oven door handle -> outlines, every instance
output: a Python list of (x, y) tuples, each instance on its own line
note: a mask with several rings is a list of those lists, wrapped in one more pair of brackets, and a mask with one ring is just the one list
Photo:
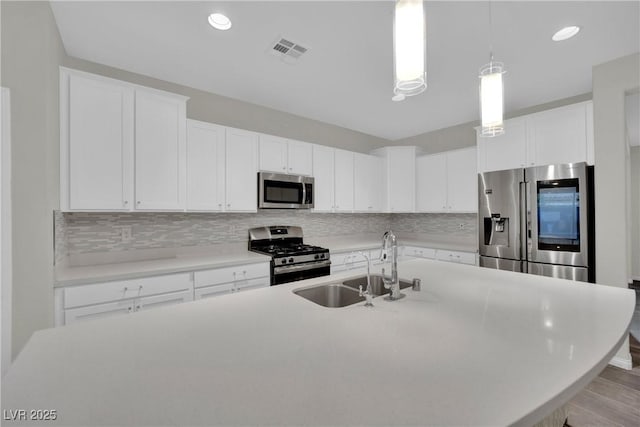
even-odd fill
[(308, 270), (329, 266), (330, 266), (331, 262), (330, 260), (324, 260), (316, 262), (300, 264), (296, 265), (290, 265), (274, 267), (273, 274), (281, 274), (299, 271)]

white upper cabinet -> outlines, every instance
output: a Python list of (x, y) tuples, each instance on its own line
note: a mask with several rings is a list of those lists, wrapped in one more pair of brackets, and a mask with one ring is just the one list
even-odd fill
[(129, 210), (133, 203), (133, 182), (134, 92), (132, 88), (121, 85), (107, 79), (98, 79), (90, 75), (70, 73), (63, 69), (61, 73), (61, 145), (60, 171), (61, 175), (61, 210)]
[(390, 213), (411, 212), (415, 212), (415, 198), (416, 194), (415, 190), (416, 176), (415, 168), (416, 164), (416, 147), (408, 146), (401, 146), (397, 147), (387, 147), (380, 149), (374, 151), (374, 154), (382, 158), (382, 172), (384, 187), (382, 192), (383, 202), (383, 210)]
[(143, 87), (93, 74), (72, 70), (60, 67), (60, 115), (61, 119), (60, 166), (61, 209), (65, 211), (74, 210), (184, 210), (186, 196), (186, 97)]
[(476, 147), (465, 149), (455, 150), (431, 155), (418, 157), (416, 164), (417, 186), (417, 211), (422, 212), (477, 212), (477, 198)]
[(334, 153), (335, 149), (330, 147), (313, 144), (313, 165), (314, 187), (314, 212), (332, 212), (335, 206), (334, 175)]
[(497, 137), (487, 138), (477, 136), (478, 154), (478, 172), (510, 169), (524, 167), (579, 162), (586, 162), (593, 165), (593, 109), (591, 101), (561, 107), (508, 120), (505, 121), (505, 134)]
[(257, 182), (258, 160), (258, 134), (253, 132), (231, 128), (226, 128), (226, 169), (225, 178), (226, 198), (225, 211), (250, 212), (257, 212)]
[(446, 211), (447, 201), (447, 192), (446, 177), (447, 171), (446, 162), (447, 158), (445, 153), (431, 155), (418, 157), (416, 161), (417, 212), (442, 212)]
[(479, 133), (477, 138), (478, 154), (478, 171), (491, 171), (511, 169), (525, 167), (527, 162), (527, 122), (522, 117), (505, 121), (505, 133), (499, 136), (493, 137), (481, 137)]
[(182, 97), (168, 96), (151, 91), (136, 90), (135, 115), (135, 187), (136, 209), (145, 210), (185, 210), (186, 192), (186, 105)]
[(380, 212), (382, 209), (382, 196), (381, 198), (383, 184), (382, 177), (382, 159), (376, 156), (359, 153), (354, 153), (354, 211), (359, 212)]
[(284, 138), (263, 134), (259, 134), (259, 167), (261, 171), (267, 171), (279, 173), (287, 173), (287, 145), (288, 141)]
[(588, 157), (587, 131), (587, 107), (585, 103), (581, 103), (533, 114), (529, 118), (528, 140), (530, 153), (528, 166), (556, 164), (578, 162), (586, 162)]
[(312, 175), (313, 171), (313, 163), (312, 159), (313, 157), (312, 144), (305, 142), (293, 140), (288, 140), (288, 172), (292, 174), (305, 175)]
[(334, 165), (335, 179), (334, 185), (335, 191), (335, 212), (352, 212), (354, 208), (354, 153), (352, 152), (340, 149), (335, 149), (334, 156), (335, 161)]
[(187, 120), (187, 210), (196, 211), (223, 211), (225, 204), (225, 128), (221, 126), (192, 120)]
[(457, 150), (447, 152), (447, 172), (446, 176), (447, 188), (447, 212), (477, 212), (478, 208), (478, 202), (477, 193), (478, 189), (476, 165), (477, 153), (476, 147)]
[(312, 175), (312, 145), (305, 142), (292, 140), (271, 135), (259, 134), (259, 166), (261, 171), (267, 171), (281, 173), (304, 175)]

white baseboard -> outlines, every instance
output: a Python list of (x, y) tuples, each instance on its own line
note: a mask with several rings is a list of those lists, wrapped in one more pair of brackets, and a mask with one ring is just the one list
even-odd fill
[(626, 370), (631, 370), (632, 368), (632, 361), (630, 353), (625, 357), (615, 356), (610, 360), (609, 364)]

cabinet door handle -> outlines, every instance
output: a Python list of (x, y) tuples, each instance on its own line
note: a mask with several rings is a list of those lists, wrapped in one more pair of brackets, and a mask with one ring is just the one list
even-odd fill
[(136, 308), (136, 310), (140, 310), (140, 305), (137, 305)]
[(227, 204), (227, 207), (231, 207), (231, 204)]
[(285, 168), (283, 165), (282, 170), (286, 170), (286, 166)]
[(138, 201), (136, 202), (138, 206), (139, 205), (141, 204), (141, 201)]
[(125, 207), (127, 204), (128, 206), (128, 202), (126, 199), (124, 202)]

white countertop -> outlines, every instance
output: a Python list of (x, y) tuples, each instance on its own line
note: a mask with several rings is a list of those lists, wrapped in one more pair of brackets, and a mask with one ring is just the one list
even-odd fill
[(413, 260), (399, 263), (399, 278), (422, 278), (422, 291), (403, 290), (407, 297), (394, 303), (375, 297), (373, 309), (359, 304), (342, 308), (324, 308), (292, 293), (293, 289), (358, 275), (358, 271), (255, 290), (117, 317), (93, 320), (35, 333), (3, 379), (3, 409), (57, 409), (58, 419), (45, 425), (426, 425), (532, 425), (569, 400), (604, 368), (626, 336), (635, 303), (635, 293), (625, 289), (427, 260)]
[[(248, 251), (246, 243), (230, 243), (210, 246), (206, 248), (162, 249), (147, 251), (140, 250), (136, 251), (95, 254), (89, 254), (82, 260), (86, 265), (61, 265), (56, 267), (54, 287), (63, 287), (108, 281), (132, 279), (154, 275), (218, 268), (236, 265), (270, 261), (271, 257)], [(307, 239), (310, 244), (326, 247), (335, 253), (377, 248), (381, 247), (381, 235), (364, 234), (339, 237), (319, 237)], [(477, 251), (477, 241), (452, 237), (427, 235), (405, 235), (398, 233), (399, 244), (475, 252)]]
[(94, 283), (113, 280), (122, 280), (164, 274), (218, 268), (236, 265), (264, 262), (270, 262), (271, 257), (246, 250), (246, 245), (230, 244), (217, 247), (211, 247), (206, 251), (199, 251), (179, 253), (170, 255), (159, 255), (151, 259), (125, 262), (117, 261), (100, 264), (73, 266), (60, 266), (56, 268), (54, 287), (61, 287)]

